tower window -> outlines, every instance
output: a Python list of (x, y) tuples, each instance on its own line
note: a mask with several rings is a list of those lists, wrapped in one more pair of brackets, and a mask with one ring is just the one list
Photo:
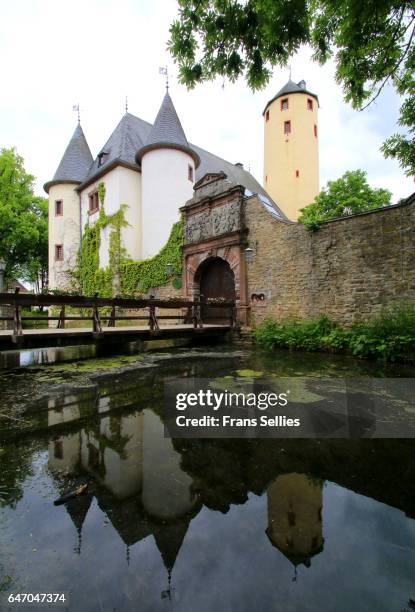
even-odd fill
[(287, 135), (291, 133), (291, 121), (285, 121), (284, 124), (284, 134)]
[(312, 111), (313, 109), (313, 100), (309, 99), (307, 99), (307, 109)]
[(55, 245), (55, 261), (63, 261), (63, 245), (61, 244), (57, 245)]
[(61, 200), (56, 200), (55, 203), (55, 216), (62, 216), (63, 214), (63, 201)]
[(318, 125), (314, 124), (314, 135), (317, 139), (318, 133), (317, 126)]
[(97, 211), (99, 208), (99, 203), (98, 190), (94, 192), (89, 194), (89, 213), (93, 213)]
[(298, 178), (300, 175), (300, 171), (298, 170), (296, 170), (296, 177)]
[(269, 110), (267, 110), (266, 113), (266, 121), (269, 121)]
[(188, 180), (192, 182), (193, 182), (194, 178), (193, 168), (189, 163), (188, 168)]
[(289, 106), (289, 103), (288, 98), (285, 98), (281, 100), (281, 110), (288, 110)]

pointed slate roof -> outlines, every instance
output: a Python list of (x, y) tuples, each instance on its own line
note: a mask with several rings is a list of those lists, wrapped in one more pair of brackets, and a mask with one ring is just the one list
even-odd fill
[[(100, 165), (99, 154), (91, 165), (87, 175), (81, 185), (77, 188), (79, 192), (117, 165), (123, 165), (140, 173), (140, 166), (136, 159), (137, 151), (144, 148), (150, 140), (151, 133), (155, 134), (152, 124), (126, 112), (106, 143), (100, 151), (106, 153)], [(197, 183), (206, 173), (217, 173), (223, 171), (231, 181), (244, 186), (248, 191), (246, 195), (258, 194), (262, 201), (270, 202), (270, 207), (277, 217), (285, 220), (286, 216), (271, 199), (264, 188), (257, 181), (252, 174), (241, 165), (227, 161), (187, 141), (185, 135), (187, 146), (186, 151), (196, 156), (199, 162), (196, 168), (195, 179)], [(184, 134), (183, 129), (178, 121), (182, 133)]]
[(287, 82), (278, 92), (271, 100), (269, 100), (264, 109), (263, 114), (264, 114), (270, 104), (275, 100), (284, 95), (299, 93), (306, 94), (313, 97), (318, 101), (318, 96), (306, 89), (306, 81), (302, 80), (296, 83), (290, 79)]
[(123, 164), (138, 170), (135, 158), (137, 150), (143, 146), (151, 129), (152, 125), (127, 112), (124, 115), (112, 134), (101, 150), (97, 157), (90, 166), (88, 173), (84, 178), (84, 182), (89, 182), (107, 171), (112, 167), (118, 164)]
[(81, 126), (79, 122), (76, 128), (52, 180), (45, 183), (44, 188), (47, 193), (52, 185), (63, 183), (80, 183), (86, 178), (89, 168), (93, 162), (93, 158)]
[(154, 123), (143, 146), (137, 152), (136, 158), (137, 162), (141, 161), (143, 155), (150, 150), (158, 148), (175, 148), (186, 152), (193, 157), (197, 168), (200, 163), (200, 158), (188, 142), (171, 98), (167, 90)]

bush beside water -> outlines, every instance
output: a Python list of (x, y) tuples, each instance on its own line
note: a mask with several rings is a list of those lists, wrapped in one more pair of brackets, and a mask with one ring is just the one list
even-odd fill
[(350, 329), (345, 329), (331, 321), (326, 315), (314, 319), (299, 321), (286, 321), (279, 323), (272, 318), (268, 318), (254, 331), (254, 338), (259, 344), (269, 348), (281, 347), (295, 350), (345, 352), (350, 352), (355, 356), (361, 358), (373, 358), (388, 361), (415, 362), (415, 304), (394, 305), (385, 310), (381, 314), (366, 322), (353, 325)]

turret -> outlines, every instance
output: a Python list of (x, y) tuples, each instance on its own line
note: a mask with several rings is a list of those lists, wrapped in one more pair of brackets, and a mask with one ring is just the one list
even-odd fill
[(144, 146), (139, 149), (136, 156), (137, 162), (141, 164), (142, 182), (142, 222), (143, 234), (142, 238), (143, 258), (154, 256), (167, 241), (172, 225), (179, 219), (179, 208), (192, 197), (195, 178), (195, 172), (200, 162), (199, 156), (189, 145), (170, 96), (167, 90), (159, 111)]
[(49, 196), (49, 288), (67, 288), (71, 280), (67, 272), (75, 267), (80, 241), (80, 202), (76, 188), (85, 178), (93, 160), (89, 147), (79, 122), (68, 145), (52, 180), (46, 183), (43, 187)]
[(264, 122), (264, 188), (282, 211), (292, 220), (298, 219), (300, 209), (311, 203), (319, 192), (318, 128), (318, 99), (316, 95), (307, 90), (305, 81), (301, 81), (297, 84), (291, 80), (268, 102), (263, 112)]

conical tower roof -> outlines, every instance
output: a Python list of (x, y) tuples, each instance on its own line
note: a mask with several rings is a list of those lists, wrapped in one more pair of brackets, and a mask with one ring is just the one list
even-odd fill
[(80, 183), (86, 178), (89, 169), (93, 161), (92, 155), (85, 137), (84, 133), (79, 122), (68, 145), (57, 169), (52, 180), (45, 183), (44, 188), (47, 193), (52, 185), (63, 183)]
[(141, 162), (142, 157), (147, 152), (159, 148), (171, 148), (181, 150), (187, 153), (194, 159), (196, 167), (200, 164), (200, 159), (198, 155), (189, 144), (174, 106), (171, 98), (167, 90), (154, 123), (143, 147), (138, 150), (136, 157), (137, 162)]
[(287, 82), (278, 92), (272, 99), (268, 101), (263, 112), (263, 115), (270, 104), (275, 100), (282, 96), (286, 95), (299, 93), (308, 95), (313, 97), (318, 101), (318, 96), (306, 89), (306, 81), (302, 80), (296, 83), (290, 79)]

